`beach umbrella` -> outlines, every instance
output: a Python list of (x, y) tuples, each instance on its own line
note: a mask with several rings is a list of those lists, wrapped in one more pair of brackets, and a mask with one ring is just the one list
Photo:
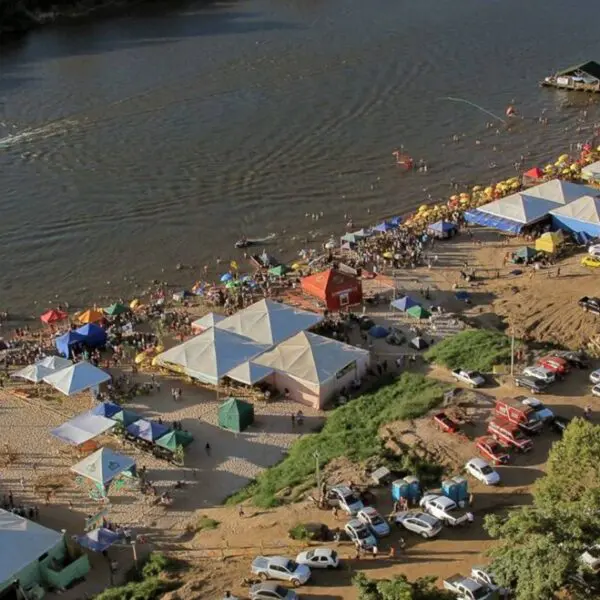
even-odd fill
[(225, 287), (229, 289), (236, 288), (234, 287), (239, 287), (241, 284), (241, 282), (237, 280), (231, 280), (226, 283)]
[(44, 313), (40, 316), (40, 320), (44, 323), (48, 324), (52, 324), (66, 319), (69, 315), (65, 312), (57, 309), (50, 309)]
[(110, 316), (116, 316), (125, 313), (129, 311), (128, 307), (120, 303), (114, 303), (109, 306), (103, 309), (105, 313)]
[(558, 157), (557, 162), (559, 162), (560, 163), (569, 161), (569, 155), (567, 154), (563, 154)]
[(286, 274), (289, 270), (287, 266), (282, 264), (283, 265), (278, 265), (269, 269), (268, 272), (271, 275), (278, 276), (280, 277)]
[(100, 311), (94, 308), (95, 309), (89, 309), (80, 314), (78, 317), (79, 322), (86, 324), (98, 322), (104, 320), (104, 314)]
[(131, 310), (135, 310), (139, 305), (140, 303), (139, 299), (134, 299), (130, 302), (129, 307)]
[(402, 311), (407, 311), (411, 308), (420, 306), (417, 302), (408, 296), (404, 296), (404, 297), (394, 300), (390, 303), (392, 307)]
[(425, 319), (429, 318), (430, 314), (427, 310), (420, 306), (413, 306), (406, 311), (409, 315), (415, 318), (421, 319)]
[(232, 280), (233, 279), (233, 275), (230, 273), (225, 273), (220, 277), (220, 281), (223, 282), (228, 282)]

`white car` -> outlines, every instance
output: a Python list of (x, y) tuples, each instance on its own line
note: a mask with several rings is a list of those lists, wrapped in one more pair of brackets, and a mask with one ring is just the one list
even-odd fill
[(446, 496), (433, 494), (427, 494), (420, 499), (419, 505), (427, 512), (431, 515), (439, 519), (445, 524), (451, 526), (455, 526), (473, 522), (473, 517), (472, 513), (460, 509), (456, 503)]
[(336, 506), (343, 510), (350, 515), (355, 515), (365, 507), (360, 499), (348, 486), (335, 486), (329, 489), (326, 496), (328, 503), (332, 506)]
[(600, 369), (599, 369), (590, 373), (589, 378), (591, 382), (595, 385), (600, 383)]
[(500, 474), (495, 470), (484, 460), (480, 458), (473, 458), (466, 463), (465, 468), (468, 473), (480, 481), (488, 485), (497, 485), (500, 481)]
[(600, 257), (600, 244), (595, 244), (588, 247), (588, 253), (593, 256)]
[(555, 416), (552, 410), (545, 406), (541, 401), (534, 397), (530, 397), (522, 400), (522, 404), (529, 406), (534, 409), (536, 415), (541, 421), (546, 422), (553, 420)]
[(377, 540), (366, 525), (357, 519), (353, 519), (347, 523), (344, 528), (347, 535), (348, 535), (352, 542), (357, 543), (364, 549), (369, 550), (377, 545)]
[(384, 537), (390, 534), (390, 529), (389, 525), (378, 512), (374, 507), (366, 507), (357, 513), (357, 519), (367, 525), (374, 535), (378, 537)]
[(486, 586), (496, 593), (502, 598), (506, 597), (509, 590), (498, 585), (495, 580), (493, 573), (481, 566), (476, 566), (472, 568), (470, 577), (477, 582)]
[(432, 538), (439, 534), (442, 529), (442, 524), (440, 520), (424, 512), (402, 512), (395, 515), (395, 520), (398, 525), (401, 525), (410, 531), (418, 534), (425, 538)]
[(596, 544), (587, 549), (579, 558), (580, 562), (594, 572), (600, 571), (600, 544)]
[(591, 391), (592, 395), (600, 397), (600, 384), (598, 384), (593, 387)]
[(523, 374), (530, 377), (540, 380), (548, 384), (550, 384), (554, 382), (556, 378), (556, 374), (543, 367), (539, 366), (528, 366), (523, 370)]
[(331, 569), (339, 567), (339, 558), (337, 553), (335, 550), (324, 547), (322, 548), (315, 548), (299, 553), (296, 558), (296, 562), (301, 565), (305, 565), (312, 569), (312, 568), (323, 569)]
[(461, 369), (452, 370), (452, 374), (455, 379), (473, 387), (480, 387), (485, 384), (485, 379), (479, 372), (475, 371), (469, 371)]

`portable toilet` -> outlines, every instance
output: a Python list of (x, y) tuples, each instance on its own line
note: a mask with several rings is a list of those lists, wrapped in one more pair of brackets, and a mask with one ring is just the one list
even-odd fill
[(452, 500), (458, 504), (458, 495), (459, 495), (457, 483), (453, 479), (449, 479), (442, 482), (441, 490), (444, 495)]
[(399, 498), (404, 498), (409, 499), (409, 484), (403, 479), (399, 479), (392, 482), (392, 497), (395, 502), (401, 499)]
[(422, 494), (421, 492), (420, 483), (416, 476), (405, 476), (404, 481), (408, 484), (409, 488), (408, 495), (409, 493), (409, 499), (414, 502), (419, 500)]
[(457, 498), (455, 501), (460, 504), (468, 502), (469, 496), (468, 482), (463, 476), (457, 476), (452, 479), (455, 483), (457, 490)]

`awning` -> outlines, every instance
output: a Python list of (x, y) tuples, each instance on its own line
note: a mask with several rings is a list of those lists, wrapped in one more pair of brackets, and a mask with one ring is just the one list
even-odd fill
[(85, 390), (98, 386), (102, 383), (111, 380), (111, 375), (96, 367), (87, 362), (81, 362), (71, 366), (60, 370), (45, 377), (43, 380), (65, 395), (72, 395)]
[(95, 552), (102, 552), (106, 550), (120, 539), (118, 534), (115, 532), (106, 528), (99, 528), (82, 535), (76, 536), (77, 542), (83, 547)]
[(165, 435), (169, 432), (169, 427), (150, 420), (139, 419), (126, 428), (129, 434), (149, 442), (153, 442), (157, 439)]
[(103, 485), (110, 483), (116, 477), (121, 473), (130, 469), (135, 466), (135, 461), (130, 457), (116, 453), (109, 449), (103, 447), (78, 463), (71, 468), (72, 471), (97, 483)]
[(75, 445), (80, 445), (98, 436), (114, 427), (116, 423), (115, 421), (106, 417), (93, 414), (91, 411), (77, 416), (56, 428), (50, 431), (52, 435), (68, 443)]
[(467, 223), (479, 225), (517, 234), (523, 229), (524, 225), (508, 219), (481, 212), (477, 209), (475, 209), (464, 212), (464, 218)]

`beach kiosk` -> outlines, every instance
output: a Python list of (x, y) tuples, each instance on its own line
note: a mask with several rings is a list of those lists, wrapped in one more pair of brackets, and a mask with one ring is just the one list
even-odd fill
[(236, 432), (241, 432), (248, 428), (254, 421), (254, 408), (252, 404), (236, 398), (228, 398), (224, 403), (220, 405), (218, 412), (218, 422), (220, 427)]

